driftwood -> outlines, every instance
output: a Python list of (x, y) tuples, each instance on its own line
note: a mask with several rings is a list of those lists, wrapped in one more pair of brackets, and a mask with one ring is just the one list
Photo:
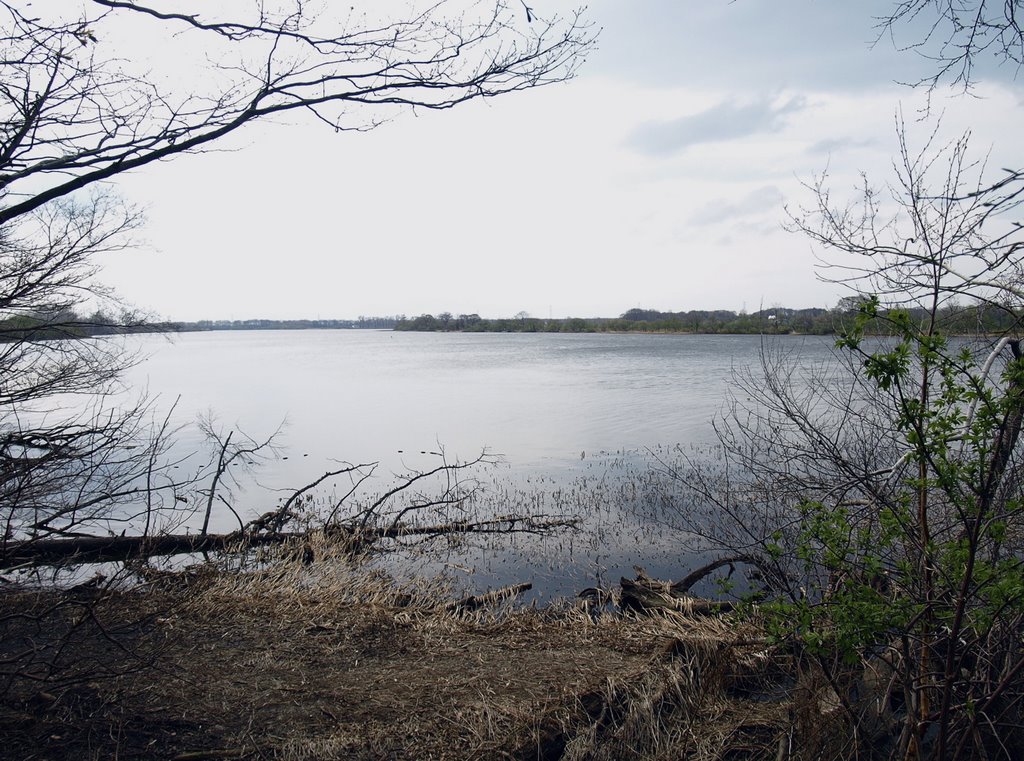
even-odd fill
[(759, 556), (748, 554), (737, 554), (717, 559), (695, 570), (679, 581), (671, 584), (672, 592), (676, 594), (686, 594), (696, 584), (720, 568), (728, 566), (730, 570), (730, 576), (735, 565), (740, 564), (750, 565), (757, 569), (764, 578), (773, 578), (778, 574), (775, 570), (767, 566)]
[(513, 598), (526, 591), (532, 589), (532, 583), (527, 582), (504, 587), (479, 595), (471, 595), (459, 601), (450, 603), (445, 606), (445, 610), (469, 612)]
[(691, 615), (709, 615), (731, 611), (735, 606), (729, 602), (713, 601), (691, 596), (682, 591), (674, 589), (671, 582), (652, 579), (639, 569), (635, 581), (623, 577), (620, 581), (620, 605), (622, 609), (642, 613), (665, 611), (674, 611)]
[(764, 575), (765, 569), (761, 560), (757, 555), (730, 555), (712, 561), (706, 565), (702, 565), (672, 585), (673, 594), (686, 594), (698, 582), (712, 575), (719, 569), (728, 565), (730, 576), (736, 563), (743, 563), (757, 567)]

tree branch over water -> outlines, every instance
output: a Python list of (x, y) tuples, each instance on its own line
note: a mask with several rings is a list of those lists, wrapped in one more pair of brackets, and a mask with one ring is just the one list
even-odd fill
[[(329, 5), (317, 16), (300, 0), (225, 3), (116, 0), (83, 0), (64, 4), (0, 0), (0, 516), (4, 550), (57, 537), (167, 531), (204, 506), (202, 533), (208, 533), (216, 501), (231, 507), (224, 490), (229, 465), (268, 449), (270, 442), (239, 442), (240, 433), (220, 439), (219, 456), (189, 477), (178, 477), (164, 457), (173, 429), (158, 418), (147, 401), (117, 402), (122, 372), (137, 359), (116, 340), (82, 340), (86, 334), (134, 331), (143, 321), (98, 282), (98, 257), (132, 247), (142, 216), (111, 193), (108, 183), (123, 174), (184, 154), (208, 151), (239, 130), (266, 120), (313, 119), (340, 133), (369, 130), (407, 110), (446, 110), (471, 100), (508, 94), (571, 79), (596, 38), (579, 10), (563, 18), (530, 12), (527, 20), (516, 2), (465, 3), (443, 0), (397, 19), (374, 3), (363, 11)], [(186, 494), (207, 478), (204, 495)]]

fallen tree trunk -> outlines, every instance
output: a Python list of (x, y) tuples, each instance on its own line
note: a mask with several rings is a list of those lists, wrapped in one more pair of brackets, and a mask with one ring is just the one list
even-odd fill
[[(80, 564), (130, 560), (134, 558), (220, 551), (237, 548), (243, 541), (237, 533), (229, 534), (212, 534), (102, 537), (98, 536), (81, 536), (62, 538), (49, 538), (8, 543), (0, 555), (0, 570), (26, 565)], [(281, 543), (300, 534), (266, 534), (244, 538), (248, 545)]]
[(620, 583), (621, 588), (620, 605), (622, 609), (642, 613), (649, 613), (663, 611), (673, 611), (693, 615), (707, 615), (728, 612), (734, 608), (733, 603), (714, 601), (690, 596), (674, 590), (670, 582), (651, 579), (645, 575), (639, 575), (635, 581), (622, 577)]
[(503, 587), (480, 595), (471, 595), (459, 601), (450, 603), (445, 606), (446, 610), (455, 612), (460, 611), (469, 612), (513, 598), (526, 591), (532, 589), (532, 583), (528, 582)]
[[(94, 536), (50, 537), (12, 542), (0, 545), (0, 570), (32, 565), (78, 564), (122, 561), (140, 558), (206, 552), (222, 552), (257, 546), (280, 544), (292, 540), (299, 541), (308, 537), (306, 532), (246, 532), (242, 533), (139, 536)], [(353, 553), (365, 550), (381, 540), (396, 540), (419, 537), (427, 538), (459, 534), (489, 534), (542, 533), (575, 525), (571, 520), (538, 520), (523, 516), (504, 516), (482, 521), (462, 521), (432, 525), (395, 525), (383, 527), (332, 526), (322, 531), (329, 538), (347, 543)]]
[[(739, 554), (719, 558), (693, 571), (681, 580), (671, 584), (671, 590), (674, 595), (684, 595), (696, 584), (720, 568), (729, 567), (731, 576), (736, 564), (743, 564), (751, 566), (759, 573), (762, 580), (770, 585), (784, 589), (785, 585), (779, 574), (778, 570), (774, 568), (761, 557), (751, 554)], [(641, 576), (647, 578), (645, 574), (638, 574), (638, 581)]]

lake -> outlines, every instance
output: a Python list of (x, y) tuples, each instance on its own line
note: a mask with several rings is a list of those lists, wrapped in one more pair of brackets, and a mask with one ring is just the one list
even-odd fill
[[(439, 464), (438, 451), (450, 461), (475, 458), (483, 450), (499, 455), (502, 465), (485, 476), (490, 492), (512, 503), (530, 491), (536, 504), (564, 507), (570, 493), (574, 508), (603, 518), (592, 524), (590, 536), (563, 537), (542, 543), (515, 541), (515, 553), (493, 544), (482, 561), (480, 554), (444, 561), (461, 572), (476, 571), (474, 586), (494, 584), (511, 576), (549, 579), (537, 582), (550, 595), (616, 575), (636, 563), (679, 577), (686, 570), (687, 536), (666, 536), (620, 513), (615, 490), (649, 463), (650, 452), (714, 442), (712, 419), (722, 409), (734, 370), (758, 363), (761, 337), (645, 334), (462, 334), (324, 330), (185, 333), (168, 339), (158, 336), (135, 337), (146, 359), (131, 370), (126, 379), (136, 389), (146, 388), (167, 408), (179, 397), (175, 419), (182, 422), (211, 411), (226, 430), (239, 429), (260, 440), (281, 427), (282, 457), (265, 463), (244, 482), (234, 501), (252, 515), (272, 509), (284, 490), (298, 488), (337, 467), (337, 461), (381, 463), (376, 474), (385, 482), (391, 473), (424, 470)], [(771, 340), (810, 365), (828, 358), (833, 338), (782, 336)], [(183, 431), (176, 452), (185, 454), (204, 445), (195, 427)], [(214, 528), (233, 529), (238, 523), (226, 510), (214, 517)], [(562, 502), (538, 502), (544, 492), (559, 492)]]

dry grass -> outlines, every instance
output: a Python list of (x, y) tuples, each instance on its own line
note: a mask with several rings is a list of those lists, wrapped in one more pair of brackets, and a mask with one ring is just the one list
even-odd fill
[(75, 673), (76, 679), (11, 680), (2, 705), (6, 758), (88, 758), (433, 759), (728, 759), (772, 757), (787, 726), (787, 703), (752, 694), (743, 682), (765, 684), (771, 663), (753, 632), (728, 621), (672, 615), (651, 619), (589, 614), (575, 607), (487, 611), (468, 616), (444, 610), (451, 592), (424, 584), (404, 589), (388, 578), (351, 565), (319, 547), (316, 564), (277, 563), (253, 573), (208, 572), (162, 579), (128, 590), (107, 593), (86, 605), (54, 606), (57, 593), (7, 594), (8, 610), (24, 610), (28, 617), (6, 620), (2, 644), (6, 657), (30, 641), (39, 647), (43, 627), (54, 642), (73, 631), (74, 647), (56, 655), (59, 676)]

